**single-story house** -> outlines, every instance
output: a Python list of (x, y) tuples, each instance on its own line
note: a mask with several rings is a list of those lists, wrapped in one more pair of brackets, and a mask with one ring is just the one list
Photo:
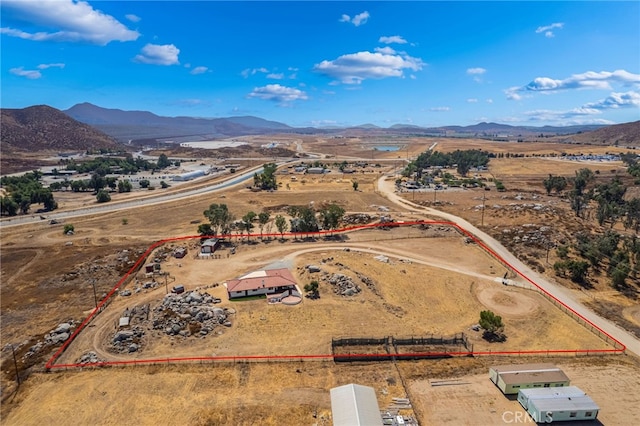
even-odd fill
[(549, 363), (542, 363), (540, 364), (503, 365), (490, 367), (490, 378), (505, 395), (513, 394), (517, 394), (520, 389), (537, 388), (553, 388), (569, 386), (571, 381), (562, 370), (554, 365)]
[(530, 389), (523, 389), (518, 392), (518, 400), (523, 407), (536, 423), (549, 423), (557, 421), (569, 421), (592, 420), (597, 418), (599, 411), (598, 405), (580, 389), (574, 386), (570, 386), (559, 389), (550, 388)]
[(275, 269), (255, 271), (235, 279), (229, 280), (224, 284), (227, 289), (229, 299), (246, 297), (257, 295), (280, 293), (290, 289), (296, 289), (296, 281), (288, 269), (283, 268), (281, 269)]
[(327, 172), (328, 172), (328, 170), (324, 168), (320, 167), (311, 167), (306, 170), (307, 175), (308, 174), (323, 174)]

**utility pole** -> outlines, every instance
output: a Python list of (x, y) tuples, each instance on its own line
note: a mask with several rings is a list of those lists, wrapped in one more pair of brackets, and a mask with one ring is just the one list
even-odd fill
[(481, 226), (485, 225), (484, 224), (485, 205), (485, 200), (486, 198), (484, 194), (483, 193), (482, 204), (481, 221)]
[(18, 370), (17, 361), (15, 353), (15, 349), (13, 344), (11, 344), (12, 353), (13, 357), (14, 365), (16, 375), (16, 379), (19, 386), (21, 382)]
[(91, 281), (93, 287), (94, 299), (96, 310), (98, 306), (97, 299), (96, 287), (95, 286), (96, 281), (97, 280), (93, 279)]

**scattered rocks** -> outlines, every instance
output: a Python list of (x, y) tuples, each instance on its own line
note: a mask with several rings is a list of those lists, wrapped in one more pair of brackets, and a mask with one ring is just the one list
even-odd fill
[(91, 351), (82, 355), (76, 362), (78, 364), (86, 365), (87, 364), (95, 364), (103, 362), (107, 362), (103, 359), (99, 358), (97, 354), (95, 352)]
[[(140, 347), (145, 333), (142, 327), (136, 326), (130, 329), (117, 331), (112, 339), (109, 348), (110, 351), (118, 353), (129, 353), (137, 351)], [(135, 346), (135, 351), (130, 349)]]
[(351, 277), (344, 275), (345, 274), (333, 273), (327, 280), (332, 286), (334, 293), (344, 296), (352, 296), (360, 292), (361, 288), (353, 281)]
[(45, 344), (60, 344), (65, 342), (70, 337), (73, 326), (73, 321), (68, 322), (59, 324), (56, 328), (44, 336)]
[(222, 325), (229, 327), (232, 325), (228, 317), (233, 314), (235, 310), (211, 306), (221, 302), (220, 299), (214, 297), (207, 293), (202, 293), (198, 291), (194, 291), (181, 294), (167, 294), (161, 304), (153, 309), (152, 329), (161, 330), (169, 336), (181, 336), (185, 338), (193, 335), (206, 336)]
[(321, 272), (321, 268), (319, 266), (313, 265), (306, 265), (306, 268), (310, 273), (314, 273)]

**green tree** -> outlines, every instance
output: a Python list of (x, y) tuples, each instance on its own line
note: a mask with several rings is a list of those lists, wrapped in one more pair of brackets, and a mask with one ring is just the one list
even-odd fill
[(259, 174), (258, 173), (254, 174), (254, 185), (264, 190), (276, 190), (277, 188), (276, 176), (275, 173), (277, 169), (277, 165), (274, 163), (268, 163), (263, 165), (263, 172)]
[(315, 299), (319, 297), (319, 285), (318, 281), (314, 280), (304, 286), (304, 291), (308, 293), (309, 293), (309, 297)]
[(322, 208), (319, 212), (320, 218), (322, 222), (323, 229), (332, 230), (336, 229), (340, 223), (345, 213), (345, 209), (338, 205), (333, 203)]
[(118, 192), (120, 193), (127, 192), (131, 192), (132, 188), (132, 184), (129, 180), (125, 179), (126, 180), (119, 180), (118, 183)]
[(111, 201), (111, 198), (107, 190), (102, 189), (100, 190), (99, 190), (96, 196), (97, 202), (99, 203), (103, 203)]
[(507, 337), (503, 334), (504, 326), (501, 316), (494, 314), (491, 310), (480, 311), (480, 317), (479, 324), (485, 331), (483, 336), (486, 340), (493, 341), (504, 341)]
[(214, 235), (217, 235), (219, 231), (223, 234), (228, 234), (230, 230), (230, 225), (232, 221), (236, 218), (230, 213), (226, 204), (220, 204), (214, 203), (209, 206), (209, 208), (203, 212), (204, 215), (210, 222), (214, 231)]
[(359, 186), (358, 182), (355, 180), (352, 181), (352, 186), (354, 191), (357, 191)]
[(204, 236), (215, 235), (215, 233), (213, 229), (212, 228), (211, 224), (207, 223), (203, 223), (205, 224), (200, 224), (197, 229), (197, 231), (199, 234)]
[(150, 186), (150, 181), (146, 179), (143, 179), (138, 182), (140, 187), (143, 188), (149, 188)]
[(171, 163), (168, 158), (163, 152), (162, 154), (160, 154), (157, 162), (157, 166), (159, 169), (163, 169), (171, 165)]
[(258, 220), (260, 229), (261, 239), (262, 239), (263, 230), (265, 225), (269, 222), (270, 216), (271, 215), (267, 212), (262, 211), (264, 212), (259, 213), (258, 216)]
[(287, 223), (285, 217), (281, 215), (277, 215), (275, 218), (275, 224), (278, 231), (281, 235), (281, 239), (283, 239), (283, 235), (285, 231), (286, 233), (287, 227)]
[(165, 189), (171, 186), (168, 184), (163, 180), (160, 182), (161, 188)]
[(75, 229), (73, 224), (65, 224), (63, 228), (63, 234), (66, 235), (71, 232), (72, 233), (73, 233)]
[(10, 216), (14, 216), (17, 215), (18, 205), (12, 198), (7, 196), (8, 197), (0, 197), (0, 208), (1, 214), (6, 214)]
[(250, 232), (253, 227), (253, 220), (256, 218), (257, 214), (252, 211), (248, 211), (242, 218), (242, 228), (247, 231), (247, 240), (249, 240), (250, 236)]

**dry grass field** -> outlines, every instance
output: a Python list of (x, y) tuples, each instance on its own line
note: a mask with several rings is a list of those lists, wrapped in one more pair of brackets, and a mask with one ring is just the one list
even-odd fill
[[(374, 141), (383, 145), (402, 144), (398, 152), (373, 151), (370, 141), (351, 142), (305, 137), (288, 140), (286, 148), (336, 157), (336, 162), (353, 155), (383, 164), (352, 175), (343, 175), (335, 170), (322, 177), (279, 175), (280, 190), (270, 193), (254, 193), (240, 186), (213, 194), (165, 204), (64, 220), (76, 226), (74, 236), (63, 236), (61, 224), (49, 225), (47, 221), (3, 229), (0, 243), (2, 328), (0, 334), (3, 343), (2, 424), (68, 424), (70, 418), (76, 424), (330, 424), (329, 388), (354, 381), (375, 387), (381, 407), (409, 391), (420, 422), (439, 422), (426, 408), (429, 403), (411, 383), (436, 377), (456, 377), (485, 372), (489, 361), (473, 359), (367, 365), (337, 365), (327, 362), (192, 365), (102, 369), (46, 374), (37, 372), (55, 348), (49, 347), (33, 359), (23, 360), (27, 349), (63, 321), (83, 319), (94, 306), (92, 279), (100, 299), (148, 246), (166, 237), (194, 235), (203, 212), (211, 203), (225, 203), (238, 218), (250, 210), (284, 214), (286, 206), (336, 202), (349, 212), (380, 214), (379, 206), (389, 207), (391, 216), (403, 220), (415, 219), (377, 192), (376, 182), (380, 175), (437, 142), (436, 151), (477, 148), (510, 153), (599, 152), (615, 149), (574, 145), (492, 143), (485, 141), (414, 138), (401, 141)], [(417, 228), (349, 233), (345, 242), (241, 244), (231, 263), (225, 259), (198, 261), (188, 258), (163, 264), (163, 268), (192, 288), (223, 281), (285, 258), (302, 285), (312, 279), (302, 268), (311, 262), (330, 272), (366, 275), (374, 280), (376, 292), (362, 284), (363, 291), (349, 299), (334, 295), (327, 282), (320, 282), (320, 300), (307, 300), (296, 306), (269, 305), (263, 300), (233, 302), (234, 324), (221, 335), (184, 343), (160, 338), (149, 342), (138, 354), (124, 358), (191, 355), (329, 353), (331, 337), (468, 333), (476, 349), (603, 348), (607, 345), (531, 290), (504, 287), (491, 279), (505, 273), (501, 266), (457, 235), (419, 235)], [(530, 223), (559, 227), (558, 234), (571, 232), (574, 221), (560, 200), (546, 196), (540, 183), (550, 172), (571, 175), (577, 169), (588, 165), (605, 177), (622, 168), (619, 164), (568, 164), (551, 158), (492, 159), (489, 172), (503, 181), (509, 191), (450, 190), (437, 193), (437, 208), (454, 213), (497, 234)], [(80, 354), (95, 348), (99, 330), (131, 304), (161, 300), (164, 287), (127, 298), (118, 296), (63, 356), (63, 361), (75, 361)], [(569, 368), (576, 361), (575, 375), (585, 377), (584, 388), (604, 380), (598, 369), (618, 377), (632, 377), (638, 366), (626, 357), (591, 357), (578, 360), (562, 359)], [(507, 342), (489, 345), (468, 328), (477, 322), (479, 310), (490, 308), (505, 318)], [(587, 295), (576, 287), (575, 294), (615, 305), (593, 307), (610, 313), (620, 307), (628, 323), (640, 325), (637, 302), (621, 299), (603, 284)], [(20, 366), (33, 372), (16, 393), (8, 342), (15, 345)], [(376, 261), (371, 252), (342, 251), (344, 245), (387, 252), (393, 257), (389, 264)], [(512, 210), (507, 205), (523, 202), (553, 205), (555, 210)], [(521, 252), (546, 267), (543, 250), (519, 247)], [(404, 195), (426, 205), (433, 204), (433, 192)], [(64, 199), (66, 209), (95, 199), (87, 194), (86, 199)], [(602, 391), (601, 405), (616, 408), (613, 397)], [(478, 208), (484, 196), (486, 206), (500, 205), (504, 208), (487, 208), (483, 218)], [(225, 289), (218, 287), (207, 290), (221, 297)], [(622, 417), (603, 417), (614, 425)], [(352, 190), (353, 179), (359, 182), (359, 191)], [(413, 258), (412, 263), (400, 262), (398, 258)], [(549, 267), (544, 274), (554, 276)]]

